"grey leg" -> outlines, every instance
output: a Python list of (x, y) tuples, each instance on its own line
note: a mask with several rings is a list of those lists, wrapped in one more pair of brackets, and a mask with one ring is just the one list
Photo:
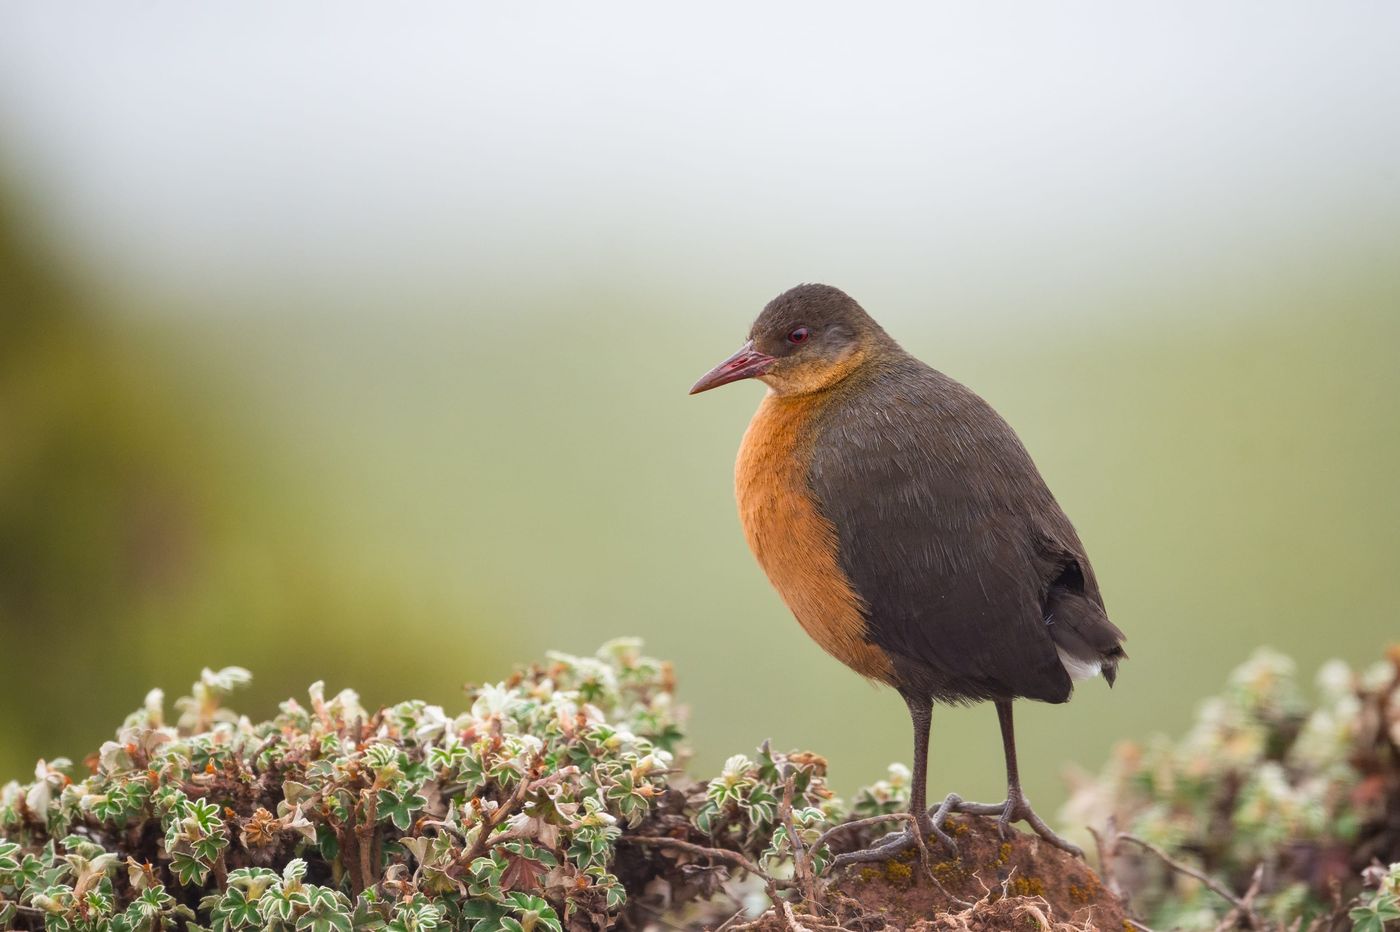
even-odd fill
[[(956, 842), (942, 829), (943, 819), (929, 817), (926, 804), (927, 764), (931, 718), (931, 702), (928, 698), (902, 692), (910, 713), (914, 739), (914, 754), (910, 806), (910, 813), (915, 816), (922, 831), (935, 836), (956, 855)], [(869, 848), (840, 855), (833, 861), (833, 867), (840, 867), (846, 864), (885, 860), (916, 845), (915, 829), (911, 826), (904, 831), (892, 833), (880, 839)]]
[[(1000, 700), (996, 704), (1003, 741), (1007, 776), (1007, 801), (1002, 805), (998, 821), (1001, 834), (1005, 838), (1010, 822), (1024, 821), (1042, 838), (1054, 845), (1078, 857), (1083, 857), (1083, 851), (1055, 833), (1032, 809), (1021, 788), (1019, 777), (1015, 740), (1012, 701)], [(985, 811), (986, 807), (978, 806), (986, 814), (992, 814)]]

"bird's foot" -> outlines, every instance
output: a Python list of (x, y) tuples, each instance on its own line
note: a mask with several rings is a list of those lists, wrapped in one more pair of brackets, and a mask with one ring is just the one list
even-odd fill
[(956, 842), (942, 827), (944, 821), (925, 813), (916, 823), (910, 822), (904, 830), (890, 833), (875, 841), (871, 846), (857, 851), (843, 853), (834, 858), (831, 866), (833, 870), (851, 864), (884, 861), (917, 847), (923, 857), (927, 852), (925, 837), (933, 837), (954, 855), (958, 854)]
[(1044, 840), (1076, 857), (1085, 858), (1082, 849), (1064, 839), (1050, 828), (1031, 807), (1024, 794), (1017, 790), (1009, 795), (1008, 799), (1000, 803), (990, 804), (967, 801), (954, 794), (950, 794), (932, 815), (933, 821), (941, 826), (950, 813), (997, 816), (999, 833), (1004, 840), (1011, 830), (1010, 826), (1012, 822), (1024, 821)]

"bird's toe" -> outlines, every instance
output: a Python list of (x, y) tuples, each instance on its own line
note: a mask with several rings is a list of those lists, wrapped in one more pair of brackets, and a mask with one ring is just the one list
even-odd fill
[(915, 834), (916, 829), (912, 828), (885, 836), (869, 847), (855, 851), (842, 853), (833, 859), (831, 866), (833, 870), (852, 864), (885, 861), (918, 845), (920, 841)]

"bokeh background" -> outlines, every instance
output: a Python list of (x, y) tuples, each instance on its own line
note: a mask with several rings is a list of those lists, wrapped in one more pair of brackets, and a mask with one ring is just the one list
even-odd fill
[[(1388, 2), (1116, 4), (607, 4), (85, 3), (18, 0), (0, 9), (0, 777), (27, 775), (36, 757), (87, 754), (155, 684), (177, 695), (204, 665), (245, 664), (257, 677), (240, 707), (260, 717), (317, 678), (381, 704), (412, 696), (460, 706), (462, 683), (496, 677), (552, 648), (580, 652), (627, 633), (676, 663), (702, 773), (764, 739), (825, 752), (846, 792), (909, 755), (903, 703), (848, 674), (803, 637), (745, 550), (731, 499), (732, 456), (761, 389), (751, 384), (689, 399), (691, 381), (738, 345), (760, 306), (792, 283), (824, 280), (853, 292), (909, 349), (982, 392), (1018, 429), (1086, 540), (1132, 657), (1114, 691), (1089, 683), (1070, 705), (1021, 712), (1028, 790), (1043, 807), (1062, 800), (1065, 765), (1097, 766), (1116, 739), (1184, 728), (1194, 705), (1257, 645), (1272, 644), (1310, 668), (1331, 655), (1364, 663), (1399, 632), (1400, 566), (1400, 6)], [(996, 797), (1002, 766), (990, 708), (936, 714), (932, 790)]]

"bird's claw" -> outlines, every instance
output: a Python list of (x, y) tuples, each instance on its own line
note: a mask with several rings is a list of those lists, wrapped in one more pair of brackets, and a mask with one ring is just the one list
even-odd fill
[(1064, 839), (1050, 828), (1031, 807), (1024, 794), (1017, 792), (1001, 803), (989, 804), (962, 800), (957, 794), (949, 794), (932, 815), (933, 822), (941, 826), (948, 815), (954, 813), (974, 815), (997, 816), (999, 836), (1004, 840), (1008, 837), (1013, 822), (1025, 822), (1042, 839), (1076, 857), (1084, 859), (1083, 850)]
[(1013, 799), (1007, 799), (1005, 810), (999, 820), (1003, 835), (1009, 830), (1010, 823), (1014, 821), (1022, 821), (1029, 825), (1036, 834), (1052, 845), (1082, 860), (1086, 859), (1082, 849), (1068, 841), (1052, 830), (1031, 807), (1024, 795), (1018, 794)]
[(871, 846), (857, 851), (843, 853), (834, 858), (831, 865), (833, 870), (851, 864), (884, 861), (915, 847), (922, 847), (920, 838), (915, 832), (936, 838), (955, 858), (959, 855), (957, 845), (953, 837), (943, 830), (941, 820), (926, 814), (919, 822), (917, 829), (911, 822), (904, 830), (889, 833), (874, 842)]
[(867, 848), (838, 855), (832, 861), (831, 868), (835, 870), (851, 864), (888, 860), (915, 846), (914, 828), (911, 826), (908, 830), (887, 835)]
[(939, 805), (925, 813), (917, 828), (912, 824), (902, 831), (890, 832), (865, 849), (841, 854), (834, 858), (831, 866), (834, 870), (850, 864), (887, 860), (921, 844), (916, 832), (935, 838), (954, 858), (959, 856), (957, 841), (943, 828), (952, 814), (996, 816), (999, 836), (1004, 840), (1010, 836), (1013, 822), (1025, 822), (1041, 839), (1083, 860), (1083, 851), (1057, 834), (1035, 813), (1023, 793), (1015, 792), (1002, 802), (990, 804), (964, 800), (955, 793), (949, 793)]

